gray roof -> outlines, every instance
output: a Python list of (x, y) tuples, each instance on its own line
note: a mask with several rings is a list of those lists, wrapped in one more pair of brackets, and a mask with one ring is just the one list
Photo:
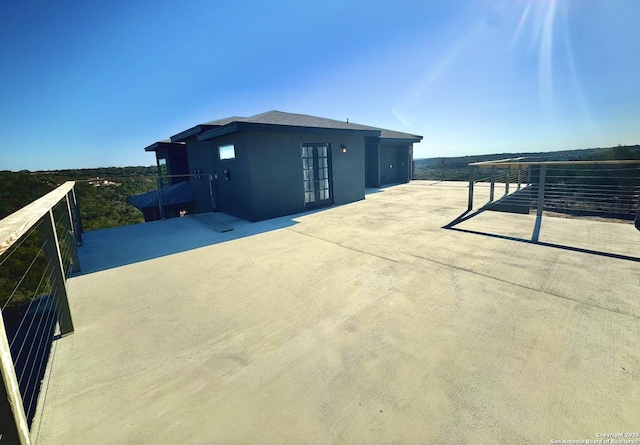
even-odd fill
[(423, 136), (390, 130), (380, 128), (381, 132), (380, 138), (387, 139), (402, 139), (415, 140), (417, 141), (422, 140)]
[[(187, 203), (195, 201), (191, 191), (189, 182), (180, 182), (180, 183), (168, 186), (162, 187), (162, 196), (163, 204), (167, 205)], [(132, 196), (127, 199), (132, 205), (141, 210), (147, 208), (159, 207), (157, 190), (153, 190), (143, 194)]]
[(236, 116), (226, 118), (210, 121), (199, 125), (214, 126), (222, 126), (233, 122), (242, 121), (248, 118)]
[(321, 128), (356, 130), (368, 130), (381, 131), (381, 138), (410, 139), (422, 139), (422, 136), (390, 130), (383, 129), (378, 127), (369, 126), (308, 115), (288, 113), (274, 110), (241, 120), (242, 122), (261, 123), (279, 125)]
[(368, 131), (381, 131), (381, 138), (421, 140), (422, 136), (390, 130), (348, 122), (308, 115), (282, 112), (275, 110), (249, 117), (232, 117), (209, 122), (201, 125), (222, 126), (237, 122), (297, 127)]
[(175, 135), (170, 140), (178, 141), (186, 137), (211, 131), (215, 131), (220, 128), (236, 123), (244, 123), (296, 127), (364, 131), (377, 131), (381, 132), (380, 137), (384, 139), (397, 139), (410, 140), (418, 142), (422, 139), (422, 136), (348, 122), (308, 115), (282, 112), (274, 110), (248, 117), (234, 116), (202, 123)]
[(374, 129), (373, 127), (352, 123), (308, 115), (289, 113), (274, 110), (239, 120), (239, 122), (257, 123), (264, 124), (290, 126), (318, 128), (356, 130), (370, 130)]

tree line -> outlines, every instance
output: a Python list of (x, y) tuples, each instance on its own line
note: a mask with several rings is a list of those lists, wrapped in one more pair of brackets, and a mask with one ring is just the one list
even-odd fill
[[(153, 166), (149, 167), (114, 167), (87, 169), (31, 172), (27, 171), (14, 172), (8, 171), (0, 171), (0, 220), (48, 193), (67, 181), (76, 181), (76, 193), (83, 225), (85, 231), (139, 223), (144, 222), (143, 213), (127, 202), (127, 197), (153, 190), (156, 186), (157, 167)], [(41, 280), (47, 269), (47, 265), (40, 250), (42, 242), (35, 231), (26, 237), (18, 249), (11, 249), (0, 257), (3, 262), (0, 267), (0, 309), (6, 305), (14, 307), (48, 292), (46, 283)], [(110, 182), (96, 187), (96, 178)]]
[(550, 152), (524, 153), (509, 153), (453, 157), (445, 157), (418, 159), (414, 160), (413, 179), (432, 180), (464, 181), (469, 179), (469, 163), (490, 161), (511, 158), (523, 157), (529, 161), (542, 161), (615, 160), (640, 159), (640, 145), (626, 146), (619, 145), (618, 147), (585, 149)]

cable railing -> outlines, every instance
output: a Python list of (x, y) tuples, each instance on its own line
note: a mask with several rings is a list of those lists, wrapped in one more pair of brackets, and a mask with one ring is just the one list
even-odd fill
[(51, 192), (0, 221), (0, 377), (0, 444), (31, 444), (30, 429), (35, 415), (41, 385), (55, 337), (71, 334), (74, 329), (68, 302), (66, 282), (69, 275), (80, 270), (76, 246), (81, 244), (81, 225), (73, 182), (67, 182)]
[[(569, 216), (583, 216), (609, 218), (624, 220), (636, 220), (636, 225), (640, 230), (640, 160), (574, 161), (562, 161), (532, 162), (519, 158), (468, 164), (470, 168), (468, 210), (472, 210), (474, 205), (474, 186), (479, 182), (488, 183), (490, 188), (489, 199), (482, 207), (488, 209), (510, 211), (516, 213), (528, 213), (534, 209), (539, 217), (544, 211)], [(504, 194), (496, 198), (496, 186), (502, 183), (505, 187)], [(509, 189), (512, 183), (516, 177), (517, 187)]]

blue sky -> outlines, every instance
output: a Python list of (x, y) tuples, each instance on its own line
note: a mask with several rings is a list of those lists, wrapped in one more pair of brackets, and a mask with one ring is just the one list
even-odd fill
[(105, 2), (2, 0), (0, 19), (0, 169), (51, 169), (154, 164), (154, 157), (142, 148), (201, 122), (234, 115), (249, 116), (274, 109), (350, 121), (423, 135), (423, 142), (415, 146), (415, 157), (453, 156), (510, 151), (544, 151), (640, 143), (640, 3), (636, 0), (537, 0), (251, 1), (109, 1)]

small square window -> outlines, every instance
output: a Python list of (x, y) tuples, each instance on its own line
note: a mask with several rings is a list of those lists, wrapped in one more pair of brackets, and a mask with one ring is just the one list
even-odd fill
[(235, 157), (235, 149), (233, 144), (228, 145), (218, 146), (219, 154), (219, 159), (221, 160), (230, 159), (234, 159)]

